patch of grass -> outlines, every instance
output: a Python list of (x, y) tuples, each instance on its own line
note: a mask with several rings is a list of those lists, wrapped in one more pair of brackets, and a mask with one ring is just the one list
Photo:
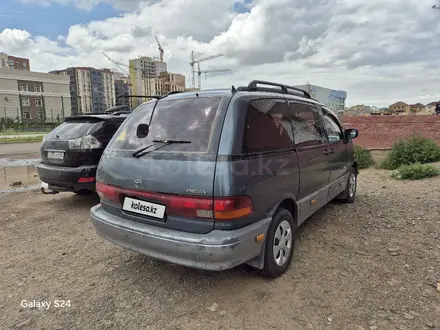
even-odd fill
[(403, 165), (408, 165), (418, 163), (422, 164), (440, 161), (440, 148), (435, 141), (426, 138), (418, 134), (412, 134), (406, 138), (395, 143), (390, 153), (382, 164), (382, 168), (390, 170), (394, 170)]
[(375, 163), (373, 159), (369, 150), (363, 148), (359, 146), (355, 146), (356, 158), (358, 166), (358, 169), (363, 169), (368, 168), (374, 165)]
[(436, 166), (432, 164), (422, 164), (418, 162), (410, 165), (402, 165), (396, 170), (392, 173), (392, 177), (396, 179), (405, 180), (409, 179), (410, 180), (417, 180), (426, 178), (433, 177), (440, 175), (440, 169)]
[(0, 138), (0, 143), (12, 143), (29, 142), (41, 142), (43, 138), (43, 136), (31, 136), (27, 137), (23, 136), (22, 137), (14, 138)]

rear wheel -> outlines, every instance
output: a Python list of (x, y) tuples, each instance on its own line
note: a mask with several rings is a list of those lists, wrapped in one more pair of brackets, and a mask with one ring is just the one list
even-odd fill
[(292, 214), (287, 209), (281, 208), (275, 213), (267, 234), (267, 238), (265, 250), (264, 271), (267, 276), (274, 278), (278, 277), (285, 273), (289, 266), (292, 258), (296, 233), (296, 226)]

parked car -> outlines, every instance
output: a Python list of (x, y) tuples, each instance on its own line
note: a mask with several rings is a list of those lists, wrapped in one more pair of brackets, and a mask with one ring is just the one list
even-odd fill
[(91, 209), (91, 220), (100, 236), (123, 247), (159, 259), (186, 266), (209, 270), (225, 270), (244, 263), (263, 270), (269, 277), (278, 277), (286, 271), (291, 261), (297, 228), (316, 211), (336, 197), (347, 203), (355, 202), (358, 169), (352, 139), (357, 138), (357, 129), (346, 129), (332, 112), (304, 91), (296, 88), (270, 82), (252, 81), (248, 86), (223, 90), (179, 93), (142, 104), (121, 126), (109, 144), (98, 167), (96, 188), (102, 202)]
[(57, 193), (61, 191), (69, 191), (80, 195), (90, 193), (95, 191), (95, 181), (96, 169), (102, 154), (105, 148), (115, 132), (127, 117), (127, 112), (116, 112), (108, 114), (92, 114), (66, 118), (63, 123), (46, 135), (43, 139), (40, 151), (42, 161), (37, 166), (37, 170), (39, 177), (42, 182), (42, 193)]

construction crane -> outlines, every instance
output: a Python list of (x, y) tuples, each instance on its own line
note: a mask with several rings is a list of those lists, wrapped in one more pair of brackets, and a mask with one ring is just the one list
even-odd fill
[[(150, 93), (150, 78), (149, 80), (147, 69), (139, 69), (129, 65), (116, 61), (112, 59), (107, 55), (103, 52), (101, 53), (125, 73), (121, 68), (121, 66), (123, 66), (141, 73), (141, 77), (143, 78), (144, 82), (144, 91), (146, 96), (151, 94)], [(130, 77), (127, 73), (127, 75), (130, 80)]]
[[(200, 71), (200, 62), (206, 61), (209, 60), (223, 56), (224, 55), (220, 53), (220, 54), (210, 56), (199, 59), (195, 59), (194, 51), (192, 51), (191, 54), (190, 67), (191, 65), (191, 76), (192, 88), (195, 89), (195, 79), (196, 73), (195, 68), (195, 64), (198, 64), (198, 71)], [(199, 76), (199, 86), (200, 84), (200, 74)]]
[(198, 68), (197, 72), (198, 78), (198, 87), (200, 91), (201, 89), (201, 74), (204, 73), (205, 75), (205, 80), (207, 76), (207, 73), (216, 72), (230, 72), (231, 70), (226, 68), (220, 69), (222, 68), (216, 69), (212, 69), (202, 70), (200, 69), (200, 65), (198, 62)]
[(156, 41), (158, 45), (158, 47), (160, 54), (160, 62), (163, 62), (164, 56), (164, 50), (161, 45), (156, 35), (155, 37)]
[(122, 69), (121, 65), (123, 65), (122, 63), (115, 61), (108, 56), (108, 55), (103, 52), (101, 52), (105, 57), (119, 68), (123, 73), (127, 75), (128, 79), (129, 78), (129, 74), (124, 71), (126, 70)]

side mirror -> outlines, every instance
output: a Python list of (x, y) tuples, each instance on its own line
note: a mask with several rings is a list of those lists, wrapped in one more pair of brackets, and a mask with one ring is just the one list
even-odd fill
[(138, 138), (145, 138), (149, 133), (149, 125), (147, 124), (139, 124), (136, 131), (136, 134)]
[(346, 141), (351, 140), (356, 138), (357, 136), (358, 138), (358, 130), (356, 129), (347, 129), (344, 132), (344, 136)]

